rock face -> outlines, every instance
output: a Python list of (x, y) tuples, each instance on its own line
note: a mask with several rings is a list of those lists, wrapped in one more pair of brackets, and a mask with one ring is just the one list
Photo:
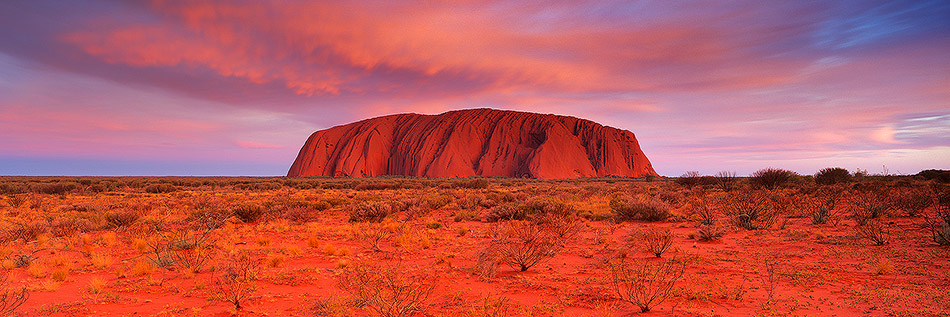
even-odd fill
[(453, 177), (486, 176), (523, 177), (550, 179), (607, 176), (637, 177), (656, 174), (648, 158), (643, 154), (633, 133), (573, 117), (545, 114), (487, 109), (470, 109), (448, 112), (437, 115), (399, 114), (374, 118), (315, 132), (307, 140), (289, 171), (287, 177), (325, 176), (346, 177), (368, 177), (386, 175), (401, 175), (421, 177)]

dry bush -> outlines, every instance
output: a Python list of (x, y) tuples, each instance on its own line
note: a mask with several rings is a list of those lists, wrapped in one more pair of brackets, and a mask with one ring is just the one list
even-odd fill
[(634, 259), (622, 259), (618, 262), (611, 265), (612, 279), (612, 287), (621, 300), (638, 306), (642, 312), (648, 312), (656, 305), (660, 304), (669, 297), (676, 282), (681, 278), (685, 271), (685, 262), (678, 261), (674, 258), (669, 260), (659, 259), (650, 260)]
[(24, 194), (12, 194), (14, 195), (7, 196), (6, 199), (9, 205), (15, 208), (19, 208), (20, 207), (26, 203), (28, 199), (28, 196)]
[(835, 209), (842, 195), (842, 191), (837, 188), (830, 188), (819, 191), (811, 202), (811, 206), (809, 206), (811, 212), (812, 224), (819, 225), (831, 222), (836, 224), (837, 220), (836, 209)]
[(736, 172), (730, 171), (720, 171), (715, 175), (717, 187), (726, 192), (733, 190), (736, 186), (738, 180)]
[(652, 197), (645, 198), (619, 197), (613, 199), (609, 202), (609, 206), (614, 213), (615, 220), (619, 222), (635, 220), (652, 221), (663, 221), (670, 217), (670, 205)]
[(950, 246), (950, 190), (946, 190), (942, 191), (934, 191), (935, 200), (934, 200), (935, 218), (925, 217), (925, 219), (931, 229), (933, 239), (937, 244), (945, 246)]
[(796, 173), (788, 170), (772, 168), (768, 168), (759, 170), (753, 173), (750, 178), (750, 183), (757, 188), (763, 188), (772, 190), (789, 182)]
[(161, 183), (163, 184), (154, 184), (146, 186), (144, 190), (148, 193), (153, 193), (157, 194), (174, 192), (179, 189), (175, 186), (170, 184)]
[(340, 288), (348, 292), (381, 316), (408, 316), (420, 313), (425, 309), (426, 302), (431, 295), (435, 287), (437, 279), (435, 275), (427, 271), (421, 270), (409, 270), (397, 264), (388, 264), (372, 265), (368, 263), (360, 262), (349, 266), (339, 275), (338, 280)]
[(485, 222), (493, 222), (513, 220), (525, 220), (527, 217), (527, 211), (514, 204), (505, 204), (496, 206), (489, 210), (485, 217)]
[(11, 284), (9, 280), (8, 272), (2, 272), (0, 278), (0, 315), (5, 316), (11, 316), (18, 307), (25, 303), (29, 296), (29, 291), (25, 286), (17, 288), (10, 285)]
[(696, 234), (697, 240), (702, 241), (715, 241), (720, 239), (726, 233), (724, 228), (714, 224), (703, 224), (698, 227)]
[(694, 186), (699, 184), (701, 175), (698, 171), (687, 171), (676, 179), (676, 183), (685, 187), (690, 188)]
[(392, 238), (392, 233), (385, 227), (379, 224), (366, 224), (358, 227), (355, 236), (356, 239), (367, 243), (371, 250), (378, 252), (382, 251), (380, 247), (381, 243)]
[(891, 198), (893, 207), (896, 209), (902, 210), (907, 216), (914, 217), (919, 215), (929, 208), (933, 206), (935, 202), (933, 193), (926, 187), (919, 188), (906, 189), (899, 192)]
[(315, 209), (308, 207), (291, 207), (282, 211), (282, 218), (299, 224), (304, 223), (311, 222), (317, 220), (317, 213)]
[(768, 199), (762, 192), (756, 191), (751, 191), (740, 193), (730, 193), (724, 196), (721, 201), (725, 213), (735, 225), (748, 230), (765, 229), (769, 228), (774, 222), (777, 216), (773, 209), (768, 204)]
[(245, 203), (232, 206), (230, 211), (239, 219), (245, 223), (252, 223), (256, 222), (261, 219), (264, 214), (264, 209), (261, 205), (250, 203)]
[(105, 214), (105, 219), (107, 224), (112, 228), (125, 228), (131, 225), (137, 221), (141, 216), (135, 211), (123, 209), (125, 210), (111, 211)]
[(690, 206), (689, 213), (699, 216), (701, 225), (711, 225), (715, 224), (718, 215), (716, 209), (709, 202), (710, 200), (704, 193), (699, 195), (692, 197), (690, 201)]
[(855, 227), (858, 237), (872, 241), (877, 245), (884, 245), (889, 243), (889, 231), (885, 223), (879, 219), (869, 219)]
[(41, 234), (47, 233), (47, 223), (40, 221), (34, 221), (32, 222), (13, 222), (10, 227), (7, 228), (3, 237), (4, 241), (11, 241), (22, 240), (25, 242), (35, 241)]
[(886, 192), (882, 187), (876, 186), (870, 186), (854, 190), (849, 208), (852, 212), (853, 216), (859, 225), (871, 219), (875, 219), (883, 217), (891, 210), (891, 206), (888, 202), (888, 196)]
[(831, 168), (824, 168), (820, 170), (814, 175), (814, 179), (817, 184), (827, 185), (847, 183), (851, 181), (851, 174), (846, 169), (838, 167)]
[(214, 248), (216, 240), (211, 230), (194, 231), (192, 230), (181, 230), (170, 234), (169, 239), (169, 248), (172, 258), (176, 265), (193, 273), (200, 273), (215, 255)]
[(388, 204), (383, 202), (361, 202), (354, 205), (353, 206), (350, 213), (348, 222), (380, 222), (394, 212), (392, 204)]
[(644, 229), (631, 231), (627, 237), (628, 242), (632, 244), (641, 244), (645, 250), (649, 252), (658, 258), (672, 246), (674, 235), (670, 229), (664, 228), (649, 227)]
[(71, 182), (57, 182), (55, 183), (44, 183), (34, 184), (31, 188), (33, 192), (37, 193), (53, 195), (64, 195), (80, 187), (79, 183)]
[(49, 222), (49, 232), (56, 237), (69, 237), (83, 232), (87, 232), (93, 229), (92, 223), (86, 219), (71, 217), (59, 217)]
[(260, 267), (260, 261), (254, 258), (249, 254), (245, 252), (240, 252), (229, 256), (223, 268), (218, 276), (212, 275), (213, 297), (227, 302), (233, 304), (235, 309), (242, 309), (241, 304), (248, 300), (256, 289), (255, 281)]
[(426, 195), (419, 198), (416, 204), (423, 208), (430, 210), (437, 210), (442, 208), (452, 202), (452, 197), (447, 195)]
[(570, 239), (577, 235), (583, 226), (583, 223), (579, 221), (578, 217), (572, 214), (544, 214), (535, 218), (534, 222), (543, 227), (543, 229), (550, 232), (559, 239)]
[(497, 235), (485, 252), (495, 257), (500, 264), (506, 264), (512, 268), (524, 272), (539, 263), (552, 257), (560, 251), (561, 246), (556, 235), (540, 226), (521, 221), (512, 221), (502, 224), (497, 230)]

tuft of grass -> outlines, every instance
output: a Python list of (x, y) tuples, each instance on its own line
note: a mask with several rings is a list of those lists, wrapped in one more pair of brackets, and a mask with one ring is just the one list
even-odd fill
[(101, 269), (105, 268), (112, 264), (112, 260), (110, 256), (104, 254), (98, 253), (91, 255), (91, 262), (94, 267)]
[(286, 261), (286, 256), (282, 254), (272, 254), (267, 257), (266, 262), (267, 266), (272, 267), (274, 268), (283, 266), (283, 265)]
[(144, 260), (138, 260), (133, 266), (130, 271), (130, 274), (134, 276), (142, 276), (150, 274), (156, 270), (155, 264), (150, 261)]
[(86, 288), (87, 292), (88, 292), (92, 294), (101, 294), (106, 285), (107, 284), (105, 280), (99, 277), (94, 277), (96, 278), (92, 278)]

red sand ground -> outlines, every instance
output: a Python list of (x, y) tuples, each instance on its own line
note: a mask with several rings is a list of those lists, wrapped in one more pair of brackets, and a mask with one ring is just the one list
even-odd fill
[[(36, 251), (34, 263), (46, 269), (8, 268), (12, 286), (26, 286), (31, 290), (29, 300), (16, 311), (23, 316), (178, 315), (212, 315), (273, 316), (314, 314), (314, 303), (323, 301), (342, 314), (373, 314), (352, 301), (352, 296), (337, 286), (339, 272), (358, 263), (396, 263), (407, 270), (426, 270), (438, 277), (437, 285), (422, 312), (426, 315), (527, 315), (608, 316), (638, 313), (638, 307), (619, 300), (610, 283), (612, 277), (606, 263), (625, 249), (625, 235), (635, 228), (660, 227), (674, 230), (673, 249), (662, 256), (686, 260), (686, 271), (669, 298), (647, 314), (661, 315), (839, 315), (945, 315), (950, 313), (950, 248), (935, 245), (920, 218), (888, 217), (892, 243), (880, 247), (855, 236), (853, 220), (843, 219), (836, 225), (812, 225), (809, 218), (788, 217), (766, 230), (745, 230), (730, 226), (721, 241), (700, 242), (695, 239), (696, 221), (685, 215), (686, 206), (675, 207), (672, 222), (648, 223), (581, 220), (577, 236), (564, 240), (564, 249), (552, 258), (522, 273), (503, 265), (495, 277), (483, 277), (471, 273), (480, 250), (490, 242), (491, 223), (453, 220), (462, 211), (456, 203), (466, 196), (493, 191), (517, 192), (529, 188), (562, 200), (579, 210), (608, 213), (605, 197), (611, 192), (648, 191), (666, 188), (671, 184), (641, 183), (632, 186), (603, 183), (530, 183), (505, 188), (494, 183), (486, 189), (409, 189), (358, 191), (350, 189), (273, 190), (260, 192), (202, 189), (162, 194), (115, 192), (111, 195), (46, 196), (46, 215), (69, 214), (63, 206), (108, 206), (117, 204), (143, 214), (132, 228), (92, 231), (67, 237), (41, 236), (37, 241), (7, 241), (0, 258), (50, 248), (58, 250)], [(190, 212), (193, 201), (280, 201), (343, 197), (349, 200), (408, 197), (434, 193), (449, 195), (456, 201), (390, 231), (377, 252), (353, 233), (361, 227), (348, 221), (347, 203), (319, 213), (315, 221), (299, 224), (274, 217), (250, 224), (230, 223), (214, 231), (218, 254), (212, 265), (221, 268), (225, 254), (239, 250), (250, 250), (263, 261), (281, 255), (287, 260), (274, 266), (262, 264), (254, 292), (240, 310), (215, 298), (212, 285), (216, 272), (185, 273), (173, 267), (136, 274), (131, 267), (148, 257), (136, 250), (136, 238), (150, 239), (137, 231), (141, 223), (168, 223), (170, 229)], [(767, 300), (764, 263), (778, 259), (773, 299)], [(7, 220), (44, 213), (24, 206), (2, 208)], [(91, 258), (73, 250), (110, 256), (111, 262), (97, 269)], [(648, 259), (652, 257), (634, 243), (628, 257)], [(399, 213), (381, 226), (396, 228), (404, 213)], [(94, 277), (106, 283), (97, 293), (89, 290)], [(52, 272), (68, 267), (66, 278), (57, 281)], [(435, 222), (439, 228), (426, 227)]]

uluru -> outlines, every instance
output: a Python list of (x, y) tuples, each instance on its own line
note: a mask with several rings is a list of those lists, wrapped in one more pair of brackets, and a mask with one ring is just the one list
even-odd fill
[(288, 172), (287, 177), (327, 176), (338, 177), (370, 177), (388, 175), (398, 175), (418, 177), (458, 177), (481, 176), (520, 177), (546, 179), (614, 176), (621, 177), (637, 177), (657, 175), (632, 132), (605, 126), (592, 121), (569, 116), (489, 109), (467, 109), (447, 112), (435, 115), (397, 114), (368, 119), (315, 132), (308, 138)]

